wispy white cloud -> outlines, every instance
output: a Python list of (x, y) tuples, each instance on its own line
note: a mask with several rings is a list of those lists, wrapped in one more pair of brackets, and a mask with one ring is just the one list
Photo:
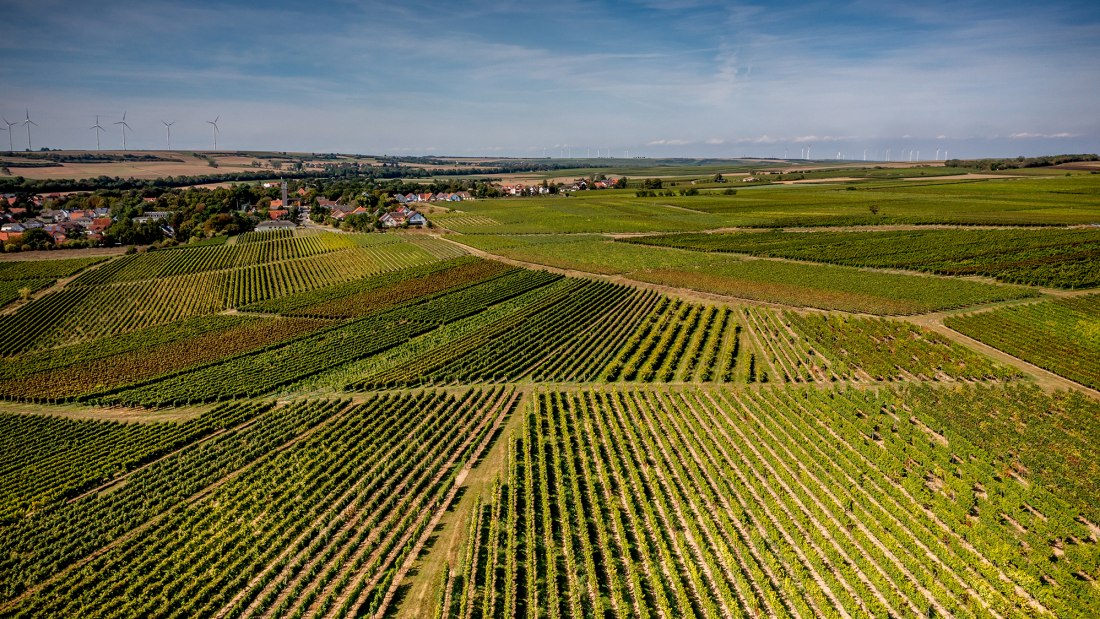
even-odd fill
[(1078, 137), (1078, 134), (1075, 134), (1067, 132), (1060, 132), (1047, 134), (1043, 133), (1021, 132), (1009, 134), (1008, 137), (1012, 139), (1048, 139), (1071, 138)]
[[(1065, 140), (1066, 148), (1100, 150), (1100, 119), (1091, 108), (1100, 95), (1100, 4), (1071, 0), (1037, 11), (1018, 5), (928, 3), (904, 7), (865, 0), (811, 1), (780, 9), (740, 1), (702, 0), (564, 1), (549, 9), (509, 0), (472, 0), (461, 5), (430, 0), (341, 2), (315, 6), (279, 2), (261, 9), (210, 0), (123, 0), (105, 5), (54, 0), (11, 0), (6, 11), (10, 35), (0, 40), (6, 61), (0, 65), (0, 111), (10, 114), (29, 105), (41, 111), (44, 144), (62, 146), (87, 143), (85, 116), (128, 109), (136, 119), (224, 111), (243, 137), (305, 144), (310, 150), (387, 147), (458, 152), (488, 144), (505, 151), (561, 144), (657, 150), (663, 154), (724, 153), (802, 143), (895, 143), (895, 149), (936, 137), (986, 148), (1040, 148), (1041, 139)], [(631, 136), (678, 136), (647, 141)]]

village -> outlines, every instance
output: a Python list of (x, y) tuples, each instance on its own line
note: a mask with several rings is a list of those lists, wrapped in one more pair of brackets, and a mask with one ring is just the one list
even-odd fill
[[(134, 228), (140, 227), (171, 243), (178, 236), (172, 212), (155, 196), (141, 196), (139, 208), (121, 214), (106, 206), (91, 208), (69, 208), (73, 194), (50, 193), (30, 194), (9, 194), (0, 195), (0, 248), (7, 252), (40, 249), (61, 249), (128, 244), (108, 234), (108, 230), (120, 222)], [(303, 186), (289, 193), (286, 181), (268, 181), (258, 185), (257, 190), (281, 192), (281, 197), (265, 198), (233, 205), (233, 215), (246, 224), (235, 231), (293, 228), (310, 221), (318, 225), (362, 231), (430, 227), (430, 222), (423, 211), (428, 207), (454, 208), (456, 204), (477, 199), (471, 191), (394, 192), (372, 197), (364, 191), (363, 196), (371, 199), (330, 199)], [(511, 183), (487, 184), (491, 195), (502, 197), (525, 197), (555, 195), (567, 195), (572, 192), (621, 188), (626, 186), (626, 177), (615, 178), (598, 175), (569, 182)]]

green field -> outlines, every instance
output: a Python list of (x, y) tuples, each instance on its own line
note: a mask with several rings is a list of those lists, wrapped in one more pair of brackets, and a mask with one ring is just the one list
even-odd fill
[(949, 317), (945, 322), (949, 327), (1050, 371), (1096, 389), (1100, 389), (1100, 295), (1089, 295), (1083, 297), (1042, 302), (1001, 309), (996, 311)]
[(962, 276), (973, 275), (989, 276), (1010, 283), (1067, 288), (1088, 288), (1100, 286), (1100, 229), (1020, 230), (954, 230), (857, 231), (831, 232), (775, 232), (731, 234), (691, 234), (629, 238), (628, 242), (709, 252), (736, 253), (856, 266), (907, 269)]
[(1067, 177), (924, 181), (894, 180), (870, 181), (852, 185), (774, 185), (741, 188), (737, 182), (729, 183), (737, 195), (722, 195), (720, 190), (704, 190), (697, 196), (635, 198), (633, 189), (578, 192), (571, 195), (518, 199), (481, 200), (461, 203), (461, 212), (432, 217), (436, 224), (466, 234), (685, 232), (731, 227), (766, 227), (909, 224), (1008, 225), (1083, 225), (1100, 223), (1100, 175)]
[(593, 235), (455, 235), (452, 240), (498, 255), (535, 264), (594, 273), (624, 275), (634, 280), (745, 299), (773, 302), (789, 305), (875, 314), (911, 314), (1028, 296), (1035, 293), (1023, 288), (999, 286), (969, 281), (874, 272), (838, 266), (742, 259), (735, 256), (687, 251), (619, 242)]
[[(309, 230), (249, 233), (223, 241), (98, 258), (0, 261), (0, 454), (0, 617), (164, 618), (539, 617), (1094, 617), (1100, 615), (1100, 331), (1095, 229), (1063, 227), (1100, 221), (1099, 176), (939, 179), (949, 169), (827, 169), (806, 177), (858, 177), (835, 185), (747, 185), (711, 182), (713, 173), (752, 170), (746, 162), (672, 162), (621, 167), (635, 181), (650, 175), (702, 191), (696, 196), (635, 197), (633, 190), (462, 202), (459, 210), (432, 216), (435, 230), (358, 234)], [(770, 226), (906, 224), (895, 228), (783, 230)]]

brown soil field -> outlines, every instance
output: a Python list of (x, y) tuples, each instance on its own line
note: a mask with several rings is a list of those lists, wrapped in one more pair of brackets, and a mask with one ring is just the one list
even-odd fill
[(1088, 170), (1086, 171), (1100, 170), (1100, 161), (1090, 161), (1088, 162), (1077, 162), (1058, 165), (1059, 166), (1052, 166), (1057, 169), (1072, 170)]
[(100, 176), (146, 179), (151, 179), (169, 176), (187, 176), (256, 170), (250, 167), (229, 165), (219, 162), (219, 168), (211, 168), (206, 161), (189, 156), (180, 156), (183, 162), (160, 162), (156, 161), (140, 162), (76, 163), (64, 163), (57, 167), (23, 168), (14, 163), (7, 164), (13, 175), (20, 176), (31, 179), (73, 179), (92, 178)]
[(968, 173), (964, 174), (926, 177), (904, 177), (904, 180), (913, 181), (936, 180), (971, 179), (1009, 178), (1018, 178), (1020, 177), (1008, 174), (984, 173)]
[(839, 182), (849, 182), (865, 180), (865, 179), (850, 177), (829, 177), (831, 178), (810, 179), (792, 180), (776, 181), (776, 184), (783, 184), (787, 185), (796, 184), (813, 184)]
[(0, 262), (14, 261), (51, 260), (121, 255), (126, 251), (127, 247), (97, 247), (93, 248), (54, 250), (42, 250), (12, 253), (0, 253)]

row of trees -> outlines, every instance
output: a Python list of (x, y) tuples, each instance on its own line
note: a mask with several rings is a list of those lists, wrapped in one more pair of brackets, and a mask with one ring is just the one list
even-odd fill
[(970, 168), (976, 168), (982, 170), (1000, 170), (1055, 166), (1067, 163), (1100, 161), (1100, 156), (1093, 154), (1065, 154), (1035, 157), (1025, 157), (970, 160), (953, 159), (945, 161), (945, 166), (949, 167)]

